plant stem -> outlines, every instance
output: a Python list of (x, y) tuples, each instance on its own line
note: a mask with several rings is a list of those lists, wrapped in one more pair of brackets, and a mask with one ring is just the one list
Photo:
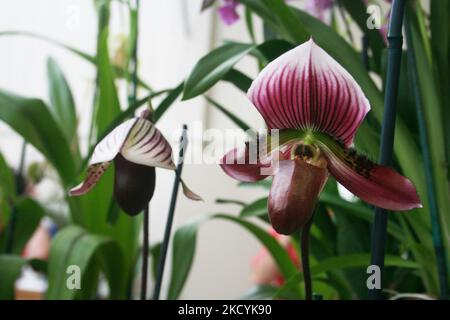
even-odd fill
[(148, 266), (149, 244), (149, 207), (148, 204), (144, 211), (143, 228), (143, 239), (142, 260), (141, 281), (141, 285), (140, 300), (146, 300), (147, 287), (148, 271)]
[(91, 145), (94, 139), (95, 131), (95, 119), (98, 107), (97, 102), (99, 94), (99, 88), (100, 74), (98, 66), (98, 58), (100, 50), (101, 42), (101, 38), (103, 30), (107, 27), (109, 23), (110, 17), (109, 5), (106, 3), (99, 3), (98, 10), (98, 21), (97, 40), (97, 44), (95, 61), (96, 67), (95, 86), (93, 95), (92, 99), (92, 107), (93, 113), (92, 113), (88, 139), (88, 144)]
[[(128, 94), (129, 107), (135, 105), (137, 100), (138, 65), (137, 61), (139, 26), (138, 24), (139, 20), (139, 0), (135, 0), (134, 9), (130, 7), (130, 10), (134, 10), (135, 17), (134, 21), (130, 18), (135, 25), (130, 27), (135, 31), (132, 45), (129, 63), (128, 67), (131, 74), (131, 81)], [(149, 203), (144, 210), (143, 226), (143, 238), (142, 259), (141, 282), (140, 300), (146, 300), (147, 291), (148, 273), (149, 242)], [(133, 14), (131, 11), (130, 16)]]
[(137, 98), (138, 77), (137, 70), (138, 70), (137, 65), (138, 42), (139, 30), (139, 0), (135, 0), (135, 9), (136, 13), (135, 26), (135, 33), (134, 42), (132, 45), (131, 55), (130, 59), (131, 77), (130, 89), (129, 98), (129, 104), (133, 106), (136, 102)]
[(165, 262), (170, 239), (170, 237), (173, 221), (175, 208), (176, 204), (179, 185), (181, 181), (181, 175), (183, 167), (184, 160), (184, 156), (186, 151), (188, 141), (187, 138), (187, 126), (183, 124), (183, 130), (182, 135), (180, 139), (180, 145), (179, 156), (173, 188), (169, 210), (166, 225), (158, 266), (157, 272), (157, 276), (154, 290), (153, 299), (155, 300), (159, 300), (160, 293), (164, 272)]
[[(387, 76), (386, 80), (384, 101), (385, 105), (381, 133), (380, 157), (379, 161), (381, 165), (390, 166), (392, 162), (396, 112), (396, 106), (401, 62), (402, 46), (402, 27), (405, 4), (405, 0), (393, 0), (389, 26), (388, 41)], [(380, 278), (381, 288), (369, 289), (368, 295), (369, 299), (382, 299), (382, 286), (384, 266), (384, 260), (385, 246), (387, 235), (387, 211), (380, 208), (375, 208), (375, 215), (372, 232), (371, 253), (371, 265), (375, 265), (379, 267), (381, 280)]]
[(405, 21), (405, 29), (407, 38), (408, 50), (408, 66), (411, 76), (411, 85), (415, 103), (419, 129), (420, 141), (423, 152), (425, 174), (427, 189), (427, 194), (429, 201), (431, 226), (432, 228), (432, 238), (436, 257), (440, 289), (440, 299), (447, 299), (448, 289), (447, 279), (448, 279), (446, 259), (444, 248), (444, 243), (440, 227), (439, 218), (439, 211), (436, 197), (430, 150), (428, 143), (428, 138), (423, 111), (423, 104), (421, 99), (418, 81), (418, 76), (416, 66), (416, 60), (413, 47), (410, 25), (408, 19)]
[(302, 227), (300, 244), (301, 246), (301, 263), (304, 281), (305, 289), (305, 300), (312, 300), (312, 283), (310, 271), (309, 258), (309, 238), (311, 225), (313, 220), (313, 215), (308, 222)]

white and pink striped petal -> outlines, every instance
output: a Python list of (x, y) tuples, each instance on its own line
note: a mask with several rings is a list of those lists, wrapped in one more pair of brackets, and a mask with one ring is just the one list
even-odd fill
[(139, 118), (129, 133), (128, 137), (122, 147), (121, 152), (125, 159), (134, 163), (143, 165), (168, 169), (176, 169), (172, 159), (172, 149), (169, 143), (157, 128), (149, 121), (143, 118)]
[(311, 39), (299, 46), (287, 52), (267, 65), (253, 82), (248, 92), (248, 96), (263, 117), (269, 129), (296, 129), (311, 130), (325, 133), (344, 143), (346, 147), (350, 146), (357, 129), (367, 113), (370, 109), (369, 103), (362, 90), (350, 74)]
[(121, 150), (123, 145), (127, 138), (130, 131), (136, 123), (137, 119), (133, 118), (126, 121), (121, 124), (114, 129), (104, 138), (97, 144), (95, 148), (89, 163), (91, 165), (108, 161), (112, 161)]
[[(110, 164), (116, 157), (119, 153), (127, 160), (134, 163), (151, 167), (157, 167), (172, 170), (176, 169), (172, 156), (172, 149), (169, 143), (153, 123), (142, 117), (128, 120), (117, 127), (98, 143), (89, 162), (88, 172), (84, 181), (79, 185), (69, 191), (69, 195), (76, 196), (84, 194), (91, 190), (99, 180)], [(189, 189), (182, 180), (182, 186), (185, 196), (193, 200), (201, 200), (201, 198)]]

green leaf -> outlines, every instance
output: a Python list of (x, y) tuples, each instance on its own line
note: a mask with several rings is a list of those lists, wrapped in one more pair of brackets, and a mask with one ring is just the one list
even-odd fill
[[(370, 223), (373, 221), (373, 210), (359, 202), (355, 203), (346, 201), (339, 196), (330, 193), (325, 191), (320, 194), (320, 201), (325, 204), (331, 207), (331, 208), (336, 207), (345, 212), (363, 220)], [(403, 239), (402, 235), (403, 231), (394, 221), (390, 221), (388, 225), (388, 233), (392, 236), (400, 240)]]
[(382, 53), (386, 46), (384, 41), (379, 30), (375, 28), (373, 29), (368, 29), (367, 24), (367, 20), (369, 16), (366, 11), (366, 6), (362, 1), (340, 0), (339, 1), (357, 24), (366, 37), (367, 35), (369, 47), (371, 48), (375, 63), (376, 67), (376, 71), (379, 71), (381, 66), (381, 59)]
[(0, 256), (0, 300), (13, 300), (15, 295), (15, 283), (21, 274), (22, 267), (26, 264), (26, 260), (18, 256), (14, 255), (8, 255), (4, 254)]
[(44, 35), (37, 34), (32, 32), (24, 31), (2, 31), (4, 32), (0, 32), (0, 37), (7, 36), (22, 36), (34, 38), (44, 41), (63, 48), (88, 61), (92, 63), (95, 63), (95, 57), (92, 56), (86, 53), (71, 46), (65, 44), (57, 40), (51, 38)]
[[(85, 293), (92, 291), (92, 286), (95, 279), (89, 277), (93, 273), (89, 268), (96, 265), (92, 262), (98, 262), (108, 281), (110, 292), (110, 298), (115, 299), (122, 299), (126, 297), (126, 283), (123, 271), (123, 266), (122, 252), (115, 242), (109, 238), (88, 233), (80, 227), (70, 226), (58, 232), (52, 242), (49, 259), (49, 285), (47, 293), (47, 299), (73, 299), (79, 296), (84, 297), (89, 296)], [(81, 288), (78, 290), (72, 290), (67, 287), (67, 282), (68, 278), (71, 274), (67, 272), (69, 266), (78, 266), (81, 272)]]
[(300, 22), (298, 18), (288, 5), (282, 0), (262, 0), (268, 10), (276, 17), (278, 24), (281, 28), (286, 34), (289, 38), (289, 39), (295, 43), (301, 43), (305, 41), (309, 38), (309, 33), (305, 28)]
[[(273, 237), (265, 230), (250, 222), (240, 218), (222, 214), (215, 214), (196, 220), (181, 228), (182, 231), (174, 239), (174, 252), (177, 256), (172, 258), (178, 263), (174, 265), (175, 273), (173, 272), (170, 286), (171, 290), (170, 298), (176, 299), (181, 291), (188, 275), (191, 267), (195, 250), (195, 235), (199, 226), (204, 222), (213, 219), (221, 219), (233, 222), (244, 228), (257, 238), (267, 249), (274, 259), (285, 280), (291, 277), (298, 271), (286, 250), (279, 244), (277, 240)], [(182, 268), (179, 267), (181, 263)]]
[(256, 50), (257, 50), (265, 57), (266, 61), (266, 62), (270, 62), (286, 52), (296, 47), (289, 42), (285, 40), (279, 39), (272, 39), (274, 40), (269, 40), (257, 46)]
[(246, 206), (246, 203), (243, 202), (238, 200), (233, 199), (217, 198), (215, 201), (215, 203), (222, 204), (228, 204), (237, 205), (242, 207)]
[[(33, 38), (41, 40), (54, 45), (60, 47), (69, 51), (86, 61), (93, 64), (96, 64), (96, 57), (95, 57), (75, 48), (65, 44), (59, 41), (43, 35), (37, 34), (32, 32), (20, 31), (5, 31), (0, 33), (0, 37), (7, 36), (24, 36)], [(119, 77), (126, 77), (127, 73), (123, 68), (118, 66), (114, 66), (114, 70)], [(142, 87), (150, 91), (152, 91), (149, 85), (145, 83), (142, 79), (138, 79), (138, 84)]]
[(75, 175), (75, 163), (69, 146), (62, 132), (49, 111), (46, 105), (40, 100), (21, 97), (0, 89), (0, 119), (6, 123), (39, 151), (48, 159), (58, 172), (65, 187), (68, 187), (74, 181)]
[(252, 43), (256, 43), (255, 30), (254, 32), (253, 21), (252, 11), (247, 7), (245, 9), (245, 19), (247, 30), (252, 41)]
[[(370, 254), (362, 253), (364, 254), (351, 254), (327, 258), (321, 261), (311, 267), (311, 276), (316, 276), (322, 273), (340, 269), (361, 267), (365, 268), (370, 265)], [(405, 260), (399, 257), (390, 255), (385, 255), (385, 266), (394, 267), (418, 269), (421, 267), (416, 262)], [(303, 281), (303, 273), (298, 273), (288, 279), (275, 295), (274, 298), (285, 296), (286, 292), (288, 292), (298, 285), (299, 283)], [(365, 286), (365, 282), (360, 285)]]
[(114, 121), (116, 116), (120, 113), (121, 109), (116, 86), (115, 85), (115, 76), (110, 61), (108, 49), (108, 28), (104, 28), (99, 39), (98, 52), (98, 59), (97, 63), (98, 71), (99, 90), (98, 95), (98, 104), (96, 105), (95, 116), (95, 121), (97, 133), (97, 137), (101, 136), (108, 129), (110, 124)]
[(243, 4), (263, 19), (263, 20), (271, 29), (271, 31), (274, 31), (279, 33), (283, 35), (287, 35), (286, 34), (279, 24), (276, 17), (273, 15), (271, 10), (266, 5), (263, 1), (259, 0), (240, 0), (239, 2)]
[[(39, 225), (41, 218), (45, 215), (45, 211), (38, 203), (33, 200), (29, 198), (25, 198), (17, 201), (14, 205), (15, 222), (12, 248), (11, 252), (19, 255), (21, 254), (26, 244), (33, 234)], [(0, 248), (4, 248), (4, 244), (6, 233), (0, 233)]]
[(150, 252), (150, 253), (152, 257), (152, 272), (153, 280), (155, 281), (157, 277), (158, 266), (161, 252), (161, 249), (162, 243), (160, 242), (151, 247)]
[(240, 213), (240, 217), (246, 218), (256, 216), (267, 215), (268, 213), (267, 205), (268, 199), (267, 197), (263, 197), (247, 205), (242, 209)]
[(238, 117), (229, 111), (227, 109), (211, 98), (205, 95), (205, 98), (209, 103), (220, 111), (228, 118), (240, 128), (244, 131), (251, 130), (250, 126)]
[(77, 136), (76, 132), (77, 126), (76, 112), (73, 97), (70, 88), (64, 75), (55, 60), (50, 57), (47, 61), (47, 72), (49, 87), (50, 106), (49, 106), (53, 116), (59, 125), (67, 140), (71, 146), (77, 146)]
[(205, 92), (226, 75), (239, 60), (252, 50), (255, 46), (252, 44), (239, 44), (234, 43), (230, 44), (226, 44), (212, 51), (198, 61), (194, 68), (185, 82), (183, 94), (183, 100), (191, 99)]
[(445, 122), (441, 109), (441, 104), (438, 88), (436, 84), (432, 66), (427, 59), (426, 49), (427, 45), (422, 42), (419, 29), (418, 20), (416, 16), (418, 13), (408, 6), (407, 11), (407, 23), (410, 36), (408, 46), (415, 58), (414, 72), (418, 75), (417, 79), (418, 85), (418, 95), (422, 107), (420, 117), (424, 121), (431, 160), (431, 164), (435, 190), (435, 194), (438, 204), (443, 232), (446, 240), (445, 243), (450, 243), (450, 206), (448, 192), (449, 191), (447, 178), (448, 174), (447, 170), (444, 135), (444, 125), (449, 125)]
[(182, 82), (176, 87), (169, 91), (168, 95), (165, 97), (163, 101), (159, 104), (154, 113), (155, 124), (169, 108), (176, 100), (179, 96), (183, 90), (184, 84), (185, 86), (184, 82)]
[(246, 300), (259, 300), (270, 299), (275, 295), (278, 290), (278, 287), (273, 286), (269, 285), (259, 285), (249, 289), (251, 290), (244, 295), (239, 299)]
[[(450, 93), (448, 89), (450, 86), (450, 31), (450, 2), (446, 1), (430, 0), (430, 18), (429, 18), (431, 33), (431, 47), (433, 51), (435, 59), (434, 61), (435, 67), (434, 69), (438, 76), (438, 83), (440, 96), (442, 97), (442, 110), (444, 118), (442, 119), (450, 119)], [(447, 176), (450, 180), (450, 169), (449, 165), (450, 153), (450, 126), (446, 125), (444, 128), (445, 132), (447, 165)]]
[(9, 166), (1, 153), (0, 154), (0, 220), (4, 226), (5, 225), (8, 224), (9, 216), (11, 201), (15, 199), (16, 195), (16, 188), (14, 176), (12, 169)]
[(223, 77), (222, 81), (223, 80), (231, 83), (234, 85), (243, 92), (246, 93), (250, 87), (253, 80), (243, 73), (233, 68)]
[(168, 299), (173, 300), (178, 298), (184, 285), (190, 270), (195, 253), (197, 228), (197, 224), (196, 222), (180, 227), (175, 233), (173, 241), (173, 259), (172, 265), (173, 265), (171, 278), (168, 295)]
[(269, 178), (255, 182), (239, 182), (238, 185), (240, 187), (244, 187), (261, 188), (265, 190), (270, 190), (272, 182), (271, 178)]

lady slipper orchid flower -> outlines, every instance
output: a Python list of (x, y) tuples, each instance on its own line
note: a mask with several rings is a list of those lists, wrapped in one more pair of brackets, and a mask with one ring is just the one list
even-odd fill
[[(145, 110), (140, 117), (127, 120), (115, 128), (102, 140), (98, 143), (90, 160), (86, 178), (80, 185), (70, 190), (69, 195), (78, 196), (86, 193), (92, 189), (112, 162), (114, 162), (115, 171), (114, 196), (120, 207), (129, 215), (136, 215), (143, 210), (153, 196), (155, 185), (155, 167), (173, 170), (177, 169), (172, 159), (172, 151), (171, 146), (154, 124), (149, 121), (149, 113)], [(199, 196), (194, 193), (181, 181), (184, 194), (192, 200), (202, 200)]]
[(254, 148), (248, 142), (244, 147), (231, 150), (221, 159), (221, 167), (228, 175), (240, 181), (253, 182), (266, 178), (269, 174), (263, 171), (276, 156), (279, 160), (278, 166), (272, 174), (273, 178), (268, 201), (269, 216), (273, 227), (278, 233), (289, 234), (299, 229), (311, 218), (316, 201), (330, 173), (340, 183), (359, 198), (371, 204), (385, 209), (399, 211), (421, 207), (421, 203), (414, 186), (409, 180), (387, 167), (377, 165), (351, 148), (354, 135), (370, 108), (369, 102), (359, 86), (349, 73), (311, 39), (307, 42), (287, 52), (267, 65), (253, 82), (248, 92), (248, 97), (263, 117), (269, 130), (279, 129), (279, 144), (276, 148), (267, 146), (273, 135), (257, 139), (257, 144), (265, 146)]

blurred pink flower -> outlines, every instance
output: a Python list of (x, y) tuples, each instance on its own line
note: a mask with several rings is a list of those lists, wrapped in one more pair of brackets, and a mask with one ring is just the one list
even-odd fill
[(306, 11), (314, 16), (320, 20), (323, 21), (325, 20), (325, 15), (327, 10), (328, 10), (332, 7), (333, 1), (334, 0), (308, 0), (306, 4), (305, 5), (305, 11)]
[[(252, 262), (252, 269), (253, 269), (251, 282), (257, 285), (269, 285), (280, 286), (284, 283), (284, 279), (275, 262), (270, 254), (266, 248), (261, 248), (258, 254), (253, 257)], [(289, 236), (279, 235), (274, 229), (270, 228), (268, 231), (268, 233), (278, 240), (281, 245), (286, 249), (291, 259), (298, 268), (300, 264), (300, 261), (298, 253), (296, 249), (292, 244)]]
[(231, 25), (238, 21), (240, 17), (239, 16), (236, 9), (239, 4), (240, 3), (236, 0), (223, 0), (223, 4), (219, 7), (218, 12), (220, 19), (227, 25)]
[(23, 257), (29, 259), (36, 259), (47, 260), (50, 248), (51, 238), (50, 227), (47, 221), (42, 221), (44, 222), (40, 224), (26, 244), (22, 254)]

